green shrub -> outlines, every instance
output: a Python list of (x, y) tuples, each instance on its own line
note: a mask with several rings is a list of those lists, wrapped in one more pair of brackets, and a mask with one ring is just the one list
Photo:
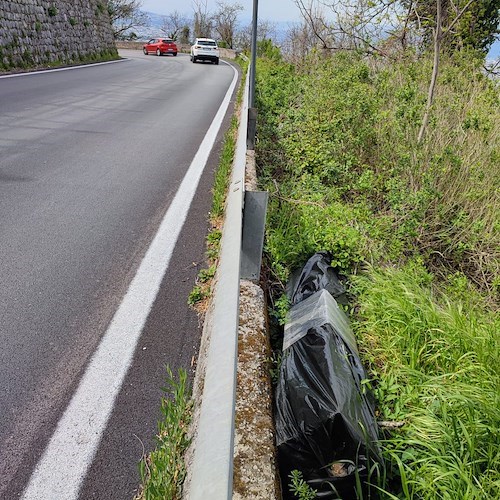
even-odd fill
[[(257, 95), (259, 111), (257, 159), (262, 183), (272, 194), (268, 237), (271, 260), (287, 269), (305, 259), (310, 251), (327, 244), (331, 250), (342, 252), (337, 258), (342, 269), (355, 268), (360, 260), (393, 259), (422, 254), (428, 266), (444, 274), (459, 270), (492, 297), (500, 267), (499, 199), (500, 173), (499, 167), (500, 104), (497, 86), (480, 73), (474, 60), (444, 60), (426, 142), (421, 147), (416, 140), (425, 102), (431, 63), (427, 59), (380, 65), (354, 55), (341, 54), (325, 60), (312, 57), (301, 69), (279, 61), (259, 60)], [(340, 248), (332, 248), (331, 240), (339, 230)], [(276, 239), (289, 242), (283, 248), (272, 241)], [(339, 227), (346, 221), (349, 229)]]

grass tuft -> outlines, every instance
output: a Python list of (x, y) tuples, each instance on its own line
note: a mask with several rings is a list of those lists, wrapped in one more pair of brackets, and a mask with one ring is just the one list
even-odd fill
[[(236, 115), (232, 117), (230, 126), (225, 135), (218, 167), (215, 173), (214, 184), (212, 190), (213, 195), (212, 208), (210, 214), (210, 220), (212, 228), (207, 237), (206, 244), (207, 249), (206, 255), (209, 265), (209, 269), (203, 269), (199, 272), (196, 284), (188, 297), (188, 304), (196, 309), (199, 314), (205, 313), (208, 305), (207, 300), (211, 294), (213, 280), (215, 276), (216, 268), (216, 263), (219, 255), (220, 243), (222, 235), (221, 229), (223, 222), (227, 192), (229, 186), (234, 158), (238, 125), (238, 120)], [(237, 101), (240, 104), (242, 93), (243, 85), (240, 85)]]
[(212, 220), (213, 219), (221, 218), (224, 212), (226, 196), (230, 180), (230, 175), (235, 152), (236, 134), (238, 123), (237, 117), (233, 116), (230, 127), (225, 136), (220, 159), (219, 166), (216, 173), (213, 190), (213, 199), (211, 215)]
[(188, 436), (188, 430), (192, 416), (192, 405), (190, 389), (187, 378), (187, 371), (180, 369), (176, 378), (167, 365), (167, 376), (166, 385), (164, 389), (165, 395), (161, 402), (162, 418), (158, 423), (158, 433), (156, 437), (157, 444), (156, 449), (141, 461), (139, 467), (142, 481), (141, 492), (136, 496), (136, 500), (157, 500), (161, 499), (180, 500), (182, 495), (182, 487), (186, 474), (186, 469), (184, 459), (184, 454), (190, 443)]

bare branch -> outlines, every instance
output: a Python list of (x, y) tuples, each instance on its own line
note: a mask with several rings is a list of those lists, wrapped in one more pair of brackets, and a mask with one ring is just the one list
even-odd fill
[(148, 16), (140, 10), (142, 3), (140, 0), (108, 0), (107, 5), (108, 11), (113, 28), (115, 38), (119, 38), (123, 36), (124, 33), (133, 28), (147, 26), (149, 22)]
[(434, 60), (431, 81), (428, 91), (428, 96), (424, 115), (418, 137), (417, 142), (419, 145), (422, 141), (428, 124), (430, 113), (433, 101), (435, 88), (439, 71), (440, 53), (440, 48), (442, 37), (442, 5), (441, 0), (436, 0), (437, 7), (436, 26), (434, 34)]
[(194, 12), (194, 22), (193, 20), (194, 36), (197, 37), (211, 37), (213, 28), (211, 15), (209, 14), (207, 6), (207, 0), (193, 0), (192, 4)]
[(163, 17), (163, 24), (161, 29), (170, 39), (177, 40), (181, 34), (181, 32), (187, 28), (189, 29), (190, 21), (187, 17), (181, 14), (177, 11), (175, 11), (170, 14)]
[(218, 1), (217, 4), (218, 9), (212, 18), (215, 31), (216, 31), (222, 41), (226, 44), (228, 48), (233, 48), (236, 29), (238, 24), (238, 15), (243, 9), (243, 5), (236, 3), (232, 4), (226, 3), (223, 1)]
[(446, 28), (446, 32), (450, 32), (470, 6), (474, 0), (469, 0), (467, 4), (466, 4), (455, 18), (451, 24)]

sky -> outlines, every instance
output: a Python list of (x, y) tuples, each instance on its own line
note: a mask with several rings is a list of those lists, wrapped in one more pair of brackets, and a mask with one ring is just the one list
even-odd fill
[[(300, 20), (300, 14), (293, 0), (260, 0), (258, 3), (258, 11), (259, 19), (278, 22), (295, 22)], [(187, 14), (192, 15), (193, 9), (191, 0), (142, 0), (142, 10), (165, 15), (177, 11), (182, 14)], [(253, 11), (253, 0), (226, 0), (226, 3), (231, 4), (238, 3), (244, 7), (244, 11), (240, 14), (240, 19), (251, 20)], [(216, 0), (206, 0), (209, 12), (216, 10)]]

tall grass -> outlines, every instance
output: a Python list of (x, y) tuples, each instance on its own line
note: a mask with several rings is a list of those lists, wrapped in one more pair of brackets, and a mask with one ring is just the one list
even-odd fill
[(386, 67), (376, 75), (375, 92), (383, 104), (385, 119), (376, 121), (377, 134), (376, 163), (386, 171), (396, 166), (398, 178), (392, 178), (388, 186), (388, 196), (396, 223), (403, 228), (413, 224), (414, 239), (420, 252), (426, 255), (430, 264), (436, 264), (457, 269), (468, 275), (474, 282), (494, 295), (500, 268), (500, 196), (500, 88), (489, 80), (477, 69), (475, 59), (469, 60), (456, 55), (459, 60), (445, 60), (436, 94), (428, 136), (422, 147), (416, 144), (415, 138), (420, 121), (421, 105), (425, 90), (426, 75), (431, 72), (430, 61), (422, 60)]
[(371, 270), (367, 276), (355, 278), (355, 288), (358, 295), (360, 309), (355, 327), (364, 357), (369, 363), (379, 407), (380, 419), (404, 421), (406, 426), (390, 435), (383, 443), (385, 458), (401, 478), (403, 498), (450, 499), (487, 499), (498, 498), (500, 483), (500, 357), (499, 318), (478, 306), (462, 301), (451, 301), (448, 295), (432, 289), (432, 278), (419, 265), (409, 265), (402, 269)]

